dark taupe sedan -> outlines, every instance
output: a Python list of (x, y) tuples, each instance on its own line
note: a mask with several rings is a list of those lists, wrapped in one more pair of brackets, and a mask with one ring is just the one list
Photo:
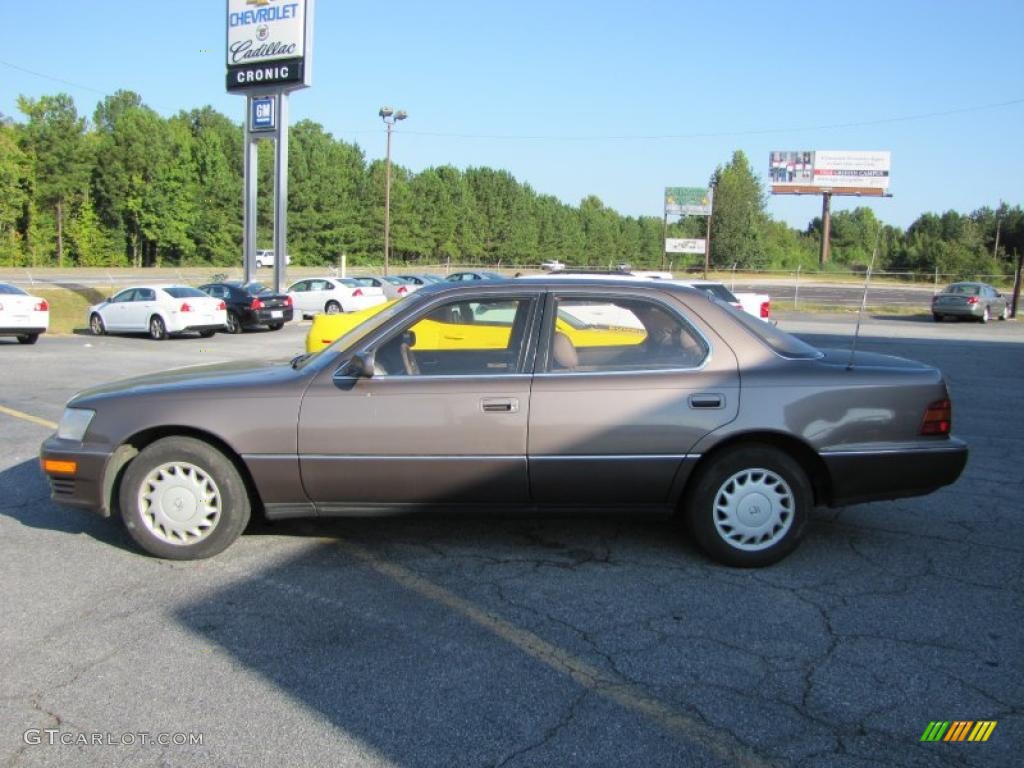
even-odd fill
[(429, 286), (378, 313), (319, 353), (280, 363), (224, 364), (139, 378), (82, 392), (69, 401), (58, 431), (40, 449), (55, 501), (110, 515), (118, 511), (136, 542), (162, 558), (188, 559), (213, 556), (235, 541), (253, 513), (276, 519), (301, 516), (378, 515), (460, 507), (517, 510), (625, 511), (635, 515), (680, 515), (705, 553), (727, 564), (756, 567), (777, 561), (795, 548), (812, 507), (925, 494), (956, 480), (966, 462), (967, 446), (951, 436), (951, 403), (940, 371), (908, 360), (858, 351), (851, 368), (848, 351), (820, 351), (695, 289), (653, 281), (534, 278)]

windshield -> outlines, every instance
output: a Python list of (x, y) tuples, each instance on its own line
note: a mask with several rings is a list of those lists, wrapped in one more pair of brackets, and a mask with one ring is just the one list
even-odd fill
[(4, 283), (0, 283), (0, 294), (9, 295), (27, 295), (24, 291), (12, 285)]
[(399, 302), (394, 303), (377, 313), (372, 315), (340, 337), (331, 344), (305, 358), (293, 363), (293, 368), (302, 369), (314, 361), (330, 356), (334, 352), (342, 351), (357, 344), (361, 339), (370, 334), (401, 312), (407, 311), (412, 303), (422, 301), (418, 294), (413, 294)]

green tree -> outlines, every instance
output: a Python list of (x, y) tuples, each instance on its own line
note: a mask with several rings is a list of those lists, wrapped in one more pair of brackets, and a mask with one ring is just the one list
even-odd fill
[(4, 121), (0, 121), (0, 263), (15, 265), (19, 257), (22, 237), (18, 227), (25, 215), (25, 209), (29, 201), (28, 191), (30, 168), (29, 159), (19, 146), (16, 127)]
[(712, 261), (720, 266), (735, 263), (742, 267), (756, 266), (765, 263), (763, 236), (767, 217), (765, 211), (766, 200), (762, 185), (751, 169), (749, 161), (742, 151), (736, 150), (728, 164), (718, 167), (712, 177), (714, 189), (714, 213), (712, 221)]
[(55, 250), (58, 267), (64, 264), (64, 230), (68, 206), (87, 193), (89, 166), (84, 144), (85, 120), (79, 117), (72, 98), (65, 93), (54, 96), (44, 96), (37, 100), (18, 97), (18, 107), (29, 119), (23, 133), (23, 145), (32, 162), (35, 183), (33, 194), (37, 205), (52, 212), (55, 225)]

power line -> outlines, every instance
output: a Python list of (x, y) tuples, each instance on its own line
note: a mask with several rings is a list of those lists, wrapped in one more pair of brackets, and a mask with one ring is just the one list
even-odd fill
[(915, 121), (1002, 108), (1024, 104), (1024, 98), (1000, 102), (924, 113), (849, 122), (797, 127), (780, 127), (737, 131), (697, 132), (681, 134), (667, 134), (645, 135), (638, 134), (573, 136), (563, 135), (472, 134), (433, 132), (405, 129), (403, 134), (448, 138), (502, 140), (585, 141), (645, 141), (732, 137), (793, 133), (843, 129)]
[(108, 95), (108, 92), (97, 89), (91, 87), (41, 73), (16, 65), (6, 61), (0, 60), (0, 64), (15, 70), (38, 77), (73, 87), (78, 89), (85, 90), (103, 95)]

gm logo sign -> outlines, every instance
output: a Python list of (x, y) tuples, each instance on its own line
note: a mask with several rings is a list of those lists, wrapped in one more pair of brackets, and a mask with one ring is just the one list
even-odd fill
[(275, 103), (276, 101), (274, 97), (261, 97), (251, 99), (250, 128), (251, 131), (263, 131), (274, 130), (276, 126), (275, 111)]

